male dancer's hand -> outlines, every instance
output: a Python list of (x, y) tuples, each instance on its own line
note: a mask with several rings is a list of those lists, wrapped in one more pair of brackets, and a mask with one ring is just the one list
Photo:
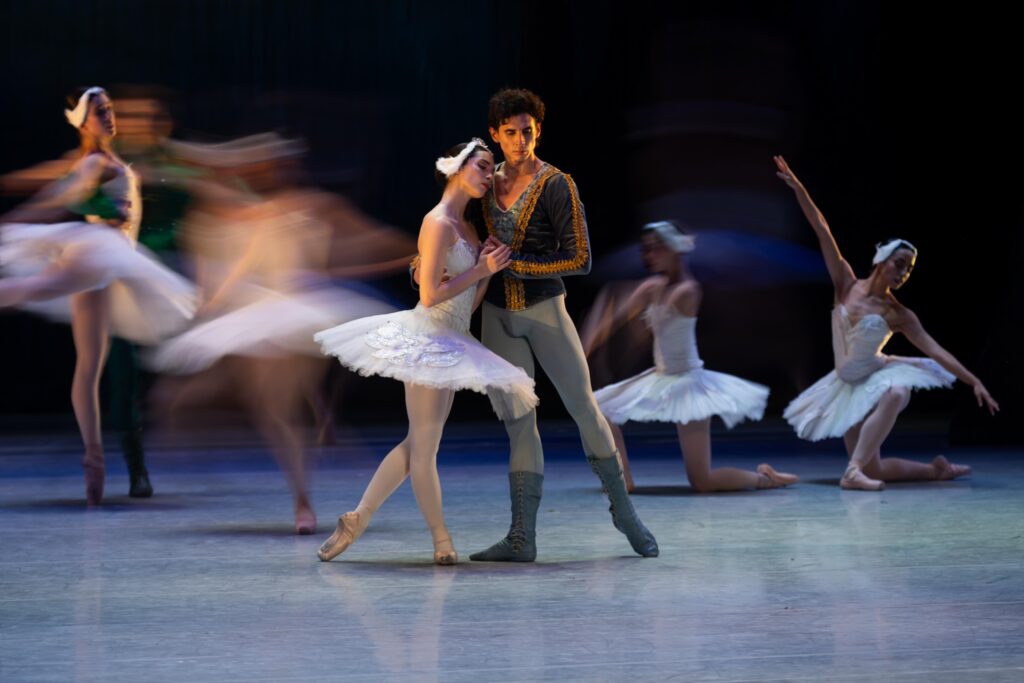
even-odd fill
[(478, 257), (478, 265), (482, 265), (486, 269), (489, 274), (494, 274), (506, 268), (510, 265), (511, 255), (511, 251), (509, 247), (503, 244), (497, 243), (501, 246), (494, 246), (489, 243), (490, 239), (489, 237)]

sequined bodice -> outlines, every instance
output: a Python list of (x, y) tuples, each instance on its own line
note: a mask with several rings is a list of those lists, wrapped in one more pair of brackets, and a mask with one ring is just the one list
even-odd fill
[[(464, 333), (468, 332), (477, 285), (473, 285), (457, 295), (451, 298), (429, 307), (417, 304), (416, 309), (443, 324)], [(478, 256), (477, 249), (460, 237), (448, 250), (445, 259), (445, 266), (449, 277), (453, 278), (471, 268), (476, 264)]]
[(695, 335), (697, 318), (680, 315), (671, 305), (656, 303), (648, 306), (644, 315), (646, 321), (654, 336), (654, 358), (656, 369), (664, 374), (680, 374), (704, 365), (698, 354)]
[[(485, 198), (485, 210), (490, 211), (493, 223), (494, 230), (499, 239), (509, 245), (514, 239), (516, 226), (519, 221), (523, 208), (524, 199), (529, 195), (532, 188), (543, 175), (544, 170), (548, 165), (544, 162), (540, 167), (527, 187), (507, 210), (503, 210), (498, 206), (496, 194), (493, 188), (489, 191)], [(504, 162), (498, 166), (503, 168)]]
[(893, 334), (884, 318), (878, 314), (867, 314), (855, 325), (851, 325), (847, 309), (841, 304), (833, 308), (832, 317), (833, 346), (837, 376), (845, 382), (856, 383), (866, 378), (886, 364), (881, 350)]

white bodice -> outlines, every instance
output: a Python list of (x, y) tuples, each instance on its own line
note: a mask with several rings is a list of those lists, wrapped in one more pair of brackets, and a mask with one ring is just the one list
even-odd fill
[(882, 315), (872, 313), (865, 316), (855, 325), (851, 325), (847, 309), (840, 303), (833, 309), (832, 316), (833, 346), (836, 371), (841, 380), (851, 383), (860, 382), (884, 366), (886, 362), (881, 350), (893, 334)]
[[(425, 307), (420, 302), (415, 308), (440, 323), (464, 333), (469, 331), (471, 317), (476, 290), (479, 283), (451, 298), (429, 307)], [(453, 278), (471, 268), (476, 264), (478, 256), (477, 249), (460, 237), (448, 250), (445, 259), (445, 266), (449, 277)]]
[(644, 314), (647, 324), (653, 333), (654, 341), (654, 358), (656, 369), (663, 374), (680, 374), (704, 366), (698, 354), (695, 333), (697, 318), (682, 315), (669, 304), (654, 303), (648, 306)]

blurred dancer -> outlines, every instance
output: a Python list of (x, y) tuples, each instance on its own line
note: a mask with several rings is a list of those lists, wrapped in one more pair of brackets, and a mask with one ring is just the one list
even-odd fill
[[(892, 291), (905, 284), (916, 262), (917, 249), (906, 240), (894, 239), (878, 244), (869, 277), (859, 280), (846, 260), (842, 257), (828, 225), (809, 194), (781, 156), (774, 157), (778, 176), (793, 190), (803, 212), (816, 234), (834, 287), (832, 331), (836, 368), (793, 400), (783, 414), (801, 438), (812, 440), (841, 436), (851, 459), (840, 481), (841, 488), (880, 491), (886, 481), (947, 480), (969, 475), (970, 467), (951, 463), (939, 454), (928, 464), (897, 458), (881, 458), (880, 449), (914, 390), (951, 386), (957, 377), (972, 387), (978, 404), (994, 414), (999, 406), (981, 382), (927, 333), (914, 313), (898, 302)], [(930, 358), (913, 358), (884, 355), (880, 352), (894, 332), (899, 332)]]
[[(304, 402), (310, 401), (319, 412), (324, 410), (317, 391), (328, 365), (312, 338), (316, 331), (348, 320), (389, 310), (388, 306), (353, 290), (333, 284), (326, 273), (333, 229), (313, 214), (309, 193), (296, 186), (290, 173), (294, 159), (303, 151), (298, 143), (271, 136), (257, 136), (219, 147), (176, 143), (176, 152), (196, 163), (230, 164), (217, 170), (221, 180), (197, 180), (192, 186), (203, 199), (200, 208), (206, 214), (205, 231), (226, 235), (235, 253), (208, 249), (192, 235), (197, 267), (208, 293), (196, 326), (163, 344), (152, 357), (153, 367), (171, 373), (194, 374), (213, 369), (180, 388), (174, 401), (180, 406), (210, 392), (211, 384), (226, 387), (241, 397), (257, 428), (261, 431), (285, 474), (293, 495), (296, 533), (313, 534), (317, 522), (308, 494), (305, 457), (300, 430), (300, 412)], [(232, 360), (233, 374), (217, 363), (222, 360)]]
[[(101, 87), (81, 88), (69, 95), (65, 118), (80, 132), (80, 158), (71, 168), (69, 174), (5, 217), (0, 258), (7, 277), (0, 281), (0, 306), (16, 306), (59, 317), (69, 314), (76, 351), (76, 363), (72, 389), (72, 404), (85, 447), (83, 461), (87, 501), (91, 506), (102, 502), (105, 463), (100, 424), (99, 381), (109, 345), (110, 333), (135, 341), (153, 343), (183, 326), (194, 312), (194, 297), (192, 285), (136, 249), (141, 210), (138, 182), (133, 170), (114, 152), (111, 143), (117, 129), (111, 100)], [(83, 216), (80, 220), (66, 221), (74, 213)]]
[[(769, 392), (768, 388), (733, 376), (704, 369), (697, 350), (695, 331), (702, 294), (700, 285), (692, 275), (683, 256), (694, 249), (695, 237), (679, 231), (673, 223), (663, 221), (645, 225), (642, 235), (642, 253), (646, 267), (653, 275), (641, 283), (628, 300), (625, 313), (627, 319), (643, 315), (654, 334), (654, 367), (638, 375), (596, 391), (595, 396), (610, 424), (621, 456), (627, 488), (633, 492), (634, 486), (620, 425), (628, 421), (675, 423), (690, 485), (700, 493), (735, 490), (775, 488), (798, 482), (797, 476), (778, 472), (767, 464), (762, 464), (753, 472), (732, 468), (711, 468), (710, 419), (717, 414), (729, 428), (746, 419), (761, 419)], [(622, 320), (614, 320), (597, 331), (597, 338), (584, 340), (588, 352)]]
[(455, 146), (436, 162), (436, 176), (445, 187), (440, 203), (424, 217), (419, 236), (419, 304), (412, 310), (364, 319), (329, 329), (315, 335), (325, 353), (336, 356), (340, 362), (364, 375), (380, 375), (404, 381), (409, 430), (407, 437), (384, 458), (355, 509), (340, 516), (335, 532), (323, 543), (317, 555), (326, 562), (344, 551), (363, 533), (379, 506), (411, 475), (413, 492), (433, 540), (435, 564), (452, 565), (459, 560), (445, 525), (436, 463), (437, 451), (456, 390), (468, 389), (489, 394), (499, 418), (507, 421), (522, 417), (537, 404), (532, 381), (524, 372), (491, 352), (469, 335), (470, 315), (479, 304), (491, 276), (509, 265), (509, 248), (489, 241), (482, 246), (465, 214), (469, 200), (483, 196), (490, 185), (494, 163), (492, 154), (480, 139)]

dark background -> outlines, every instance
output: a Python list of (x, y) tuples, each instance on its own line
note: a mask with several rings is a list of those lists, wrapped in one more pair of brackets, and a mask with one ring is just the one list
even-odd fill
[[(680, 218), (701, 236), (692, 266), (706, 288), (699, 339), (707, 366), (771, 385), (773, 416), (799, 391), (830, 368), (829, 317), (832, 293), (813, 238), (789, 191), (774, 175), (771, 154), (784, 153), (828, 218), (842, 250), (860, 276), (867, 274), (875, 242), (897, 234), (920, 247), (918, 266), (899, 298), (918, 313), (929, 332), (983, 379), (1005, 409), (995, 421), (981, 414), (967, 389), (921, 394), (910, 408), (920, 414), (951, 418), (953, 436), (966, 441), (1016, 440), (1023, 373), (1016, 345), (1024, 294), (1015, 270), (1022, 254), (1020, 54), (1016, 22), (967, 4), (923, 11), (876, 2), (705, 3), (605, 2), (254, 2), (250, 1), (98, 2), (36, 0), (0, 4), (2, 173), (58, 156), (78, 142), (62, 116), (63, 95), (75, 85), (161, 85), (171, 91), (177, 138), (215, 140), (272, 129), (309, 140), (312, 180), (328, 189), (349, 194), (366, 212), (412, 233), (437, 197), (430, 162), (452, 144), (486, 132), (486, 99), (506, 84), (533, 88), (549, 105), (538, 156), (573, 174), (586, 206), (596, 265), (590, 277), (569, 279), (569, 307), (578, 321), (605, 280), (641, 276), (635, 251), (617, 251), (635, 242), (639, 226), (649, 219)], [(68, 328), (11, 312), (0, 315), (0, 414), (70, 413), (68, 394), (73, 356)], [(351, 382), (341, 410), (350, 417), (399, 420), (400, 388), (384, 381)], [(548, 386), (541, 385), (542, 415), (565, 414)], [(484, 415), (487, 402), (459, 399), (455, 415)], [(893, 340), (889, 352), (914, 353), (903, 340)], [(401, 282), (390, 281), (398, 297), (412, 298)]]

